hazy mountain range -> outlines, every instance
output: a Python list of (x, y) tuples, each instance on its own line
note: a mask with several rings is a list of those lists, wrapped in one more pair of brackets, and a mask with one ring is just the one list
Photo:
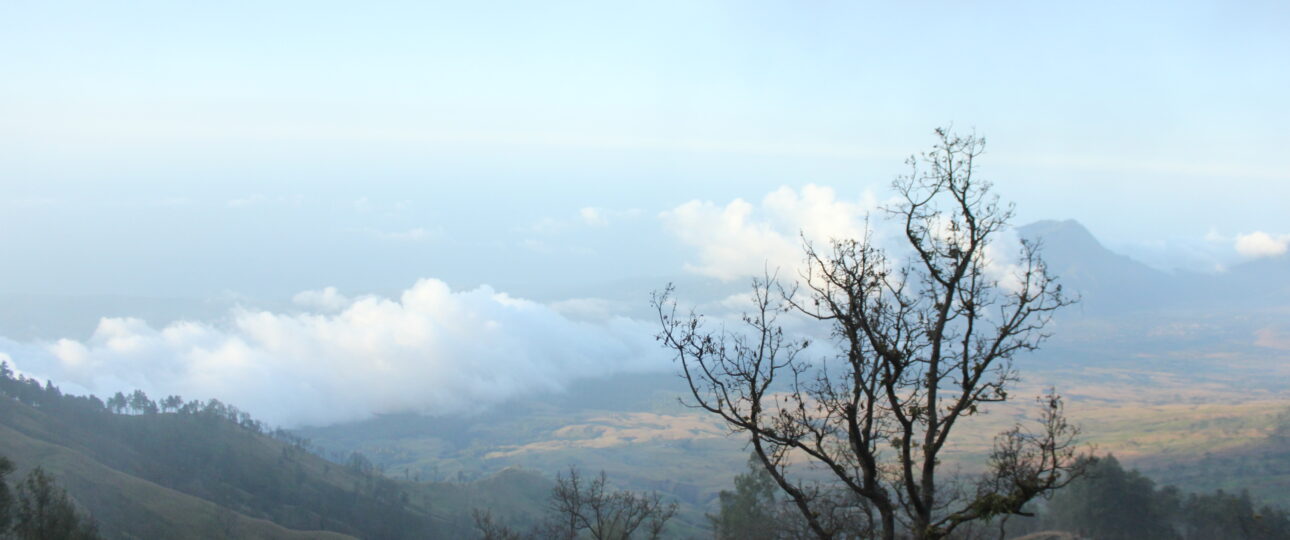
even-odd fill
[[(1290, 327), (1286, 323), (1290, 261), (1286, 257), (1257, 260), (1211, 274), (1160, 271), (1105, 248), (1076, 221), (1043, 221), (1018, 228), (1018, 236), (1041, 241), (1048, 266), (1081, 301), (1056, 322), (1053, 339), (1038, 354), (1022, 359), (1022, 395), (1044, 385), (1056, 385), (1070, 400), (1073, 419), (1085, 425), (1089, 440), (1158, 478), (1181, 483), (1185, 489), (1242, 488), (1273, 502), (1290, 482), (1283, 454), (1266, 443), (1279, 413), (1290, 406), (1286, 393), (1290, 362)], [(718, 492), (743, 468), (744, 445), (715, 420), (682, 405), (684, 385), (674, 373), (660, 371), (577, 378), (562, 391), (520, 395), (498, 406), (455, 415), (379, 414), (370, 419), (295, 430), (325, 455), (342, 457), (360, 451), (387, 475), (404, 479), (397, 489), (413, 497), (401, 519), (428, 519), (443, 530), (468, 531), (468, 504), (540, 509), (545, 480), (570, 465), (608, 472), (617, 486), (661, 492), (683, 503), (675, 530), (699, 532)], [(247, 489), (238, 478), (214, 492), (173, 475), (159, 478), (137, 464), (149, 459), (120, 438), (135, 428), (182, 434), (186, 420), (175, 419), (176, 427), (128, 427), (145, 419), (119, 418), (111, 432), (59, 432), (38, 409), (19, 408), (7, 414), (14, 432), (5, 449), (28, 467), (44, 452), (61, 456), (55, 470), (106, 515), (157, 520), (158, 530), (179, 530), (193, 518), (203, 527), (256, 527), (264, 537), (287, 537), (264, 518), (295, 528), (329, 528), (362, 533), (368, 525), (356, 521), (328, 523), (314, 515), (291, 514), (291, 498), (314, 495), (275, 492), (273, 501), (218, 495)], [(219, 318), (233, 305), (251, 300), (232, 297), (215, 301), (113, 297), (8, 296), (0, 309), (1, 334), (36, 340), (91, 333), (100, 315), (138, 315), (159, 326), (178, 319)], [(595, 318), (597, 310), (622, 309), (635, 318), (648, 316), (647, 294), (670, 279), (614, 281), (577, 292), (587, 305), (562, 307), (566, 316)], [(361, 473), (288, 452), (280, 443), (236, 438), (222, 444), (259, 448), (246, 459), (277, 460), (295, 467), (300, 485), (347, 485), (366, 481)], [(965, 431), (951, 458), (970, 468), (993, 432), (1024, 413), (1025, 400), (1016, 400)], [(744, 289), (743, 282), (674, 275), (678, 287), (700, 301), (716, 302)], [(166, 510), (148, 506), (172, 488), (187, 492), (185, 518), (160, 518)], [(129, 489), (146, 504), (112, 505), (112, 494)], [(257, 304), (266, 309), (297, 310), (286, 300)], [(526, 495), (512, 500), (498, 494), (523, 485)], [(236, 509), (227, 516), (201, 496)], [(102, 456), (92, 449), (95, 444), (118, 449)], [(377, 497), (359, 489), (353, 497)]]
[[(1215, 309), (1274, 307), (1285, 304), (1290, 297), (1290, 256), (1257, 259), (1238, 264), (1219, 272), (1167, 271), (1155, 268), (1106, 248), (1076, 220), (1045, 220), (1016, 228), (1019, 237), (1041, 240), (1045, 260), (1067, 289), (1083, 297), (1077, 310), (1087, 314), (1104, 315), (1144, 310), (1182, 308)], [(241, 305), (271, 310), (292, 310), (292, 299), (250, 297), (231, 292), (217, 298), (151, 297), (113, 294), (72, 295), (0, 293), (0, 336), (21, 341), (67, 338), (82, 339), (90, 335), (101, 317), (138, 317), (157, 327), (178, 320), (219, 320), (232, 306)], [(596, 299), (614, 302), (614, 307), (633, 312), (647, 306), (648, 293), (671, 281), (698, 300), (722, 298), (747, 288), (743, 280), (725, 281), (691, 274), (588, 282), (580, 288), (537, 295), (534, 300), (556, 302), (569, 299)]]

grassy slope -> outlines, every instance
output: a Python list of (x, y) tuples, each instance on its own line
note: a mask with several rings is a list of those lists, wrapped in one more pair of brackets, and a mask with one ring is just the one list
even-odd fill
[(473, 515), (474, 510), (488, 510), (494, 517), (519, 529), (523, 529), (540, 519), (546, 511), (547, 500), (554, 482), (535, 471), (510, 468), (469, 483), (420, 483), (415, 491), (419, 500), (433, 508), (437, 522), (443, 530), (455, 531), (453, 537), (467, 537), (475, 533)]
[(0, 453), (11, 458), (18, 467), (18, 475), (38, 465), (53, 474), (75, 500), (94, 515), (107, 535), (126, 538), (218, 538), (283, 539), (300, 538), (341, 539), (354, 537), (323, 531), (292, 531), (266, 520), (252, 518), (223, 508), (213, 503), (117, 471), (76, 450), (32, 438), (7, 426), (0, 426)]
[[(326, 522), (329, 529), (354, 525), (338, 515), (319, 515), (326, 511), (310, 507), (309, 501), (338, 494), (355, 498), (355, 505), (378, 512), (390, 509), (390, 503), (354, 492), (373, 486), (371, 477), (222, 420), (172, 414), (94, 416), (88, 425), (85, 419), (45, 410), (0, 397), (0, 454), (12, 458), (18, 467), (15, 479), (38, 465), (52, 473), (75, 500), (93, 514), (110, 538), (341, 538), (394, 536), (422, 537), (396, 523), (391, 531), (345, 535), (298, 524)], [(428, 518), (432, 537), (467, 537), (475, 533), (471, 511), (485, 508), (522, 526), (543, 513), (553, 481), (531, 470), (509, 469), (469, 482), (425, 483), (386, 478), (380, 480), (407, 495), (399, 511)], [(211, 458), (217, 458), (215, 474), (198, 474), (197, 466), (211, 467)], [(296, 522), (295, 531), (280, 523)]]
[[(302, 433), (323, 447), (345, 452), (360, 450), (398, 477), (407, 474), (433, 480), (470, 480), (515, 467), (539, 472), (549, 478), (573, 465), (590, 474), (605, 470), (612, 486), (634, 490), (657, 491), (680, 502), (682, 507), (669, 532), (678, 537), (701, 536), (708, 525), (703, 513), (712, 511), (717, 490), (729, 489), (732, 476), (744, 471), (747, 453), (741, 441), (728, 437), (726, 430), (712, 419), (677, 405), (674, 392), (647, 391), (639, 400), (630, 389), (609, 387), (603, 400), (580, 399), (570, 404), (555, 404), (544, 398), (467, 418), (435, 418), (401, 415), (379, 418), (358, 424), (306, 430)], [(548, 490), (534, 490), (544, 501)]]

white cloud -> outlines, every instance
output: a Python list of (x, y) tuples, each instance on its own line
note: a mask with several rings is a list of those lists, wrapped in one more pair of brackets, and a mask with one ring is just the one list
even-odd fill
[(242, 197), (234, 198), (226, 201), (226, 207), (236, 209), (243, 209), (263, 205), (275, 204), (278, 205), (300, 206), (304, 201), (304, 196), (300, 195), (269, 197), (258, 193)]
[(711, 202), (694, 200), (659, 215), (666, 227), (684, 243), (698, 249), (698, 262), (687, 263), (686, 270), (726, 280), (761, 274), (765, 269), (790, 271), (802, 264), (801, 237), (816, 244), (824, 244), (832, 239), (861, 238), (866, 230), (865, 217), (878, 207), (878, 199), (868, 190), (856, 201), (839, 200), (832, 188), (810, 184), (799, 190), (783, 187), (767, 195), (758, 206), (738, 198), (722, 207)]
[(545, 217), (527, 225), (519, 228), (518, 231), (524, 233), (544, 236), (557, 234), (569, 228), (569, 224), (564, 221), (549, 217)]
[(225, 205), (231, 208), (243, 208), (260, 204), (267, 202), (267, 198), (263, 195), (259, 194), (254, 194), (247, 196), (228, 200)]
[(600, 376), (619, 371), (665, 369), (669, 366), (644, 324), (618, 316), (593, 322), (569, 319), (550, 307), (483, 288), (455, 292), (438, 280), (421, 280), (396, 299), (365, 297), (346, 301), (333, 289), (303, 293), (296, 300), (340, 309), (332, 313), (289, 314), (235, 309), (225, 325), (181, 321), (158, 329), (134, 318), (104, 318), (89, 341), (65, 340), (39, 347), (0, 339), (0, 346), (22, 372), (103, 395), (139, 387), (155, 397), (175, 393), (190, 399), (219, 398), (271, 422), (288, 425), (321, 424), (365, 418), (373, 414), (398, 412), (459, 413), (474, 411), (518, 395), (561, 389), (575, 378)]
[[(887, 221), (878, 209), (884, 202), (867, 189), (858, 200), (840, 200), (831, 188), (811, 184), (797, 191), (784, 186), (765, 196), (759, 206), (737, 198), (722, 208), (710, 202), (691, 201), (661, 214), (664, 224), (684, 243), (697, 249), (698, 262), (685, 264), (688, 271), (728, 280), (760, 275), (767, 269), (791, 280), (798, 278), (804, 262), (802, 239), (824, 248), (833, 239), (859, 239), (870, 233), (870, 241), (881, 247), (888, 243), (896, 248), (887, 252), (893, 264), (899, 264), (906, 251), (904, 238), (896, 239), (898, 227)], [(1008, 291), (1018, 290), (1021, 285), (1022, 268), (1016, 262), (1022, 246), (1015, 230), (1008, 229), (997, 234), (981, 253), (982, 262), (987, 276)], [(934, 224), (933, 234), (944, 240), (958, 233), (952, 232), (946, 220)], [(729, 308), (743, 299), (731, 296), (723, 306)]]
[(1260, 230), (1249, 234), (1237, 235), (1235, 242), (1235, 248), (1238, 253), (1246, 257), (1257, 258), (1270, 257), (1284, 255), (1290, 247), (1290, 235), (1273, 236)]
[(1241, 262), (1242, 258), (1235, 249), (1235, 238), (1223, 234), (1215, 228), (1211, 228), (1202, 236), (1177, 236), (1161, 239), (1123, 241), (1108, 245), (1114, 251), (1123, 253), (1149, 266), (1168, 272), (1185, 271), (1189, 272), (1210, 273), (1225, 272), (1231, 265)]
[(409, 200), (401, 200), (393, 202), (389, 202), (373, 200), (365, 196), (353, 200), (352, 205), (355, 213), (388, 217), (394, 217), (405, 213), (414, 204)]
[(604, 210), (593, 207), (585, 207), (579, 210), (579, 215), (585, 224), (595, 227), (602, 227), (609, 225), (609, 220)]
[(368, 227), (359, 229), (348, 229), (351, 231), (367, 234), (384, 241), (401, 242), (417, 242), (433, 240), (440, 238), (444, 235), (443, 229), (439, 227), (428, 229), (421, 227), (415, 227), (404, 230), (399, 230), (391, 231)]
[(557, 217), (545, 217), (516, 229), (519, 233), (545, 236), (575, 232), (584, 227), (599, 228), (604, 228), (615, 222), (638, 219), (644, 213), (640, 210), (635, 208), (623, 210), (608, 209), (600, 207), (587, 206), (581, 208), (571, 216)]
[(416, 227), (403, 231), (380, 234), (382, 238), (405, 241), (419, 241), (430, 237), (432, 233), (421, 227)]
[(350, 305), (351, 300), (338, 292), (335, 287), (327, 287), (320, 290), (303, 291), (293, 296), (292, 302), (302, 307), (321, 312), (337, 312)]

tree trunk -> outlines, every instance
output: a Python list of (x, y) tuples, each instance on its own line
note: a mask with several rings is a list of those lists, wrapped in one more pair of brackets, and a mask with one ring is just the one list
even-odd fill
[(881, 532), (883, 540), (895, 540), (896, 526), (894, 511), (893, 509), (880, 509), (880, 513), (882, 522)]

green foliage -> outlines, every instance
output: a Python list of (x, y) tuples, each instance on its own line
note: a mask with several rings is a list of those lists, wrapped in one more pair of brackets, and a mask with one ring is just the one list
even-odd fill
[(734, 491), (721, 491), (719, 495), (720, 508), (717, 514), (708, 516), (713, 528), (715, 536), (718, 540), (746, 539), (751, 540), (772, 539), (776, 537), (779, 527), (777, 518), (779, 503), (776, 496), (780, 489), (754, 453), (749, 455), (747, 472), (737, 475), (734, 479)]
[[(184, 403), (178, 396), (169, 396), (159, 406), (141, 391), (113, 396), (106, 404), (94, 398), (64, 395), (51, 385), (12, 375), (6, 366), (0, 380), (0, 425), (31, 439), (66, 451), (62, 454), (95, 461), (96, 465), (220, 505), (227, 516), (167, 516), (163, 518), (204, 522), (212, 530), (195, 536), (218, 537), (222, 534), (210, 531), (258, 517), (291, 529), (335, 532), (375, 539), (423, 538), (437, 534), (425, 500), (413, 502), (408, 486), (386, 477), (361, 456), (352, 460), (350, 467), (332, 466), (308, 451), (308, 442), (279, 430), (270, 430), (244, 412), (216, 400)], [(119, 501), (100, 488), (100, 478), (85, 478), (76, 485), (92, 509), (103, 510), (104, 526), (114, 535), (151, 537), (173, 535), (150, 527), (163, 503), (155, 501)], [(44, 464), (44, 457), (30, 464)]]
[(17, 496), (14, 501), (14, 514), (12, 533), (19, 540), (30, 540), (60, 539), (67, 540), (91, 540), (100, 538), (94, 521), (78, 512), (64, 491), (55, 484), (53, 479), (37, 466), (17, 488)]
[(1136, 471), (1126, 471), (1112, 455), (1091, 462), (1085, 476), (1072, 482), (1053, 497), (1041, 518), (1016, 523), (1009, 530), (1015, 532), (1054, 529), (1074, 532), (1084, 537), (1112, 540), (1128, 539), (1201, 540), (1220, 538), (1235, 540), (1269, 540), (1290, 538), (1290, 512), (1273, 507), (1256, 505), (1248, 494), (1233, 495), (1220, 490), (1213, 493), (1184, 495), (1172, 485), (1157, 489), (1152, 481)]
[[(5, 456), (0, 456), (0, 534), (9, 530), (14, 518), (13, 497), (5, 477), (14, 471), (13, 463)], [(0, 370), (8, 368), (0, 363)]]
[(0, 538), (14, 538), (20, 540), (60, 539), (65, 540), (92, 540), (100, 538), (94, 519), (82, 514), (74, 505), (63, 489), (57, 486), (53, 478), (40, 467), (33, 469), (17, 487), (16, 494), (10, 490), (6, 477), (15, 470), (13, 464), (6, 456), (0, 456)]
[(1191, 495), (1181, 502), (1177, 515), (1182, 539), (1187, 540), (1196, 540), (1221, 537), (1235, 539), (1270, 540), (1290, 538), (1290, 512), (1266, 506), (1257, 507), (1246, 492), (1239, 495), (1226, 493), (1220, 490), (1211, 494)]
[(1054, 496), (1049, 507), (1049, 517), (1058, 529), (1075, 531), (1087, 536), (1110, 540), (1157, 539), (1174, 539), (1168, 511), (1157, 496), (1153, 482), (1136, 471), (1125, 471), (1113, 455), (1091, 461), (1086, 471), (1086, 476), (1073, 482)]

